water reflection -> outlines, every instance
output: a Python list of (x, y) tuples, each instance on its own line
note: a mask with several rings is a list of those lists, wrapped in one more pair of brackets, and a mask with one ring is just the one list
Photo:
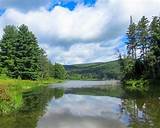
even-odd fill
[(78, 88), (69, 88), (65, 89), (65, 94), (73, 94), (84, 95), (99, 96), (108, 96), (115, 97), (119, 97), (119, 98), (124, 96), (124, 90), (119, 86), (111, 86), (107, 85), (107, 86), (94, 87)]
[(45, 88), (41, 89), (40, 89), (33, 92), (28, 92), (24, 93), (23, 97), (24, 103), (22, 109), (17, 112), (10, 115), (2, 116), (0, 118), (0, 128), (36, 128), (37, 124), (37, 123), (39, 119), (45, 112), (45, 108), (50, 100), (54, 97), (56, 98), (59, 97), (63, 96), (64, 91), (61, 89), (51, 89)]
[(116, 127), (120, 128), (124, 128), (126, 126), (119, 121), (124, 119), (121, 118), (120, 112), (120, 108), (121, 100), (118, 98), (111, 97), (105, 96), (91, 96), (79, 95), (67, 94), (62, 97), (63, 98), (58, 99), (55, 101), (54, 99), (48, 104), (47, 111), (43, 117), (39, 120), (37, 128), (45, 128), (43, 127), (52, 128), (82, 128), (80, 127), (87, 128), (116, 128)]
[(155, 97), (156, 98), (149, 98), (133, 99), (128, 99), (122, 100), (123, 111), (124, 111), (130, 114), (130, 119), (129, 126), (133, 128), (160, 128), (160, 99)]
[(55, 88), (63, 88), (67, 89), (74, 88), (84, 88), (91, 87), (89, 88), (94, 87), (99, 87), (97, 88), (104, 86), (106, 87), (106, 85), (109, 86), (107, 85), (111, 86), (110, 85), (114, 86), (116, 85), (120, 85), (120, 81), (119, 80), (115, 80), (101, 81), (88, 81), (74, 80), (69, 80), (71, 81), (67, 81), (63, 83), (54, 84), (54, 85), (50, 87)]
[(80, 87), (78, 82), (78, 88), (73, 88), (70, 84), (70, 88), (66, 87), (56, 88), (45, 88), (31, 92), (27, 92), (23, 94), (24, 103), (23, 107), (17, 112), (10, 115), (0, 117), (0, 128), (127, 128), (125, 127), (134, 128), (160, 128), (160, 95), (158, 89), (152, 91), (146, 96), (141, 96), (134, 94), (127, 93), (122, 90), (120, 86), (111, 86), (107, 85), (97, 86), (92, 82), (91, 86), (87, 85), (90, 83), (86, 83), (86, 87)]

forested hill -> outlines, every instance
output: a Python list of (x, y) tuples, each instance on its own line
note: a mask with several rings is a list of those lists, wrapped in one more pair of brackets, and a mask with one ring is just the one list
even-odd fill
[(71, 79), (97, 79), (101, 80), (104, 79), (102, 80), (111, 79), (120, 79), (121, 76), (120, 71), (120, 65), (117, 59), (116, 61), (104, 62), (95, 63), (83, 64), (68, 65), (64, 65), (65, 68), (68, 72), (68, 78)]

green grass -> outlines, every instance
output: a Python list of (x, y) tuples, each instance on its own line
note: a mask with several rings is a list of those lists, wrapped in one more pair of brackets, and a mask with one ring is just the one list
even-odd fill
[(0, 77), (0, 114), (7, 114), (17, 110), (23, 105), (23, 100), (22, 96), (23, 92), (32, 91), (38, 88), (46, 86), (51, 83), (58, 83), (63, 81), (61, 80), (52, 79), (44, 80), (33, 81), (29, 80), (24, 80), (12, 79), (5, 77)]

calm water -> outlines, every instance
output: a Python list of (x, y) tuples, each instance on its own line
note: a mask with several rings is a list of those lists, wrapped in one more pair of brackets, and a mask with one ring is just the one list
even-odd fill
[(121, 88), (118, 81), (67, 81), (66, 83), (54, 85), (51, 85), (47, 88), (40, 90), (36, 92), (29, 92), (23, 94), (24, 102), (24, 106), (17, 112), (7, 116), (0, 116), (0, 128), (160, 128), (160, 100), (159, 93), (153, 92), (155, 93), (148, 94), (145, 99), (141, 96), (126, 94)]

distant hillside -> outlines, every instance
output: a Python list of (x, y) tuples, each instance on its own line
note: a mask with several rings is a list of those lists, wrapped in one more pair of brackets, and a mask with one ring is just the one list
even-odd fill
[(69, 79), (97, 79), (101, 80), (102, 79), (120, 79), (121, 75), (120, 72), (120, 66), (118, 60), (115, 61), (107, 62), (94, 63), (84, 64), (66, 65), (64, 65), (64, 66), (67, 71), (69, 75), (68, 76)]

